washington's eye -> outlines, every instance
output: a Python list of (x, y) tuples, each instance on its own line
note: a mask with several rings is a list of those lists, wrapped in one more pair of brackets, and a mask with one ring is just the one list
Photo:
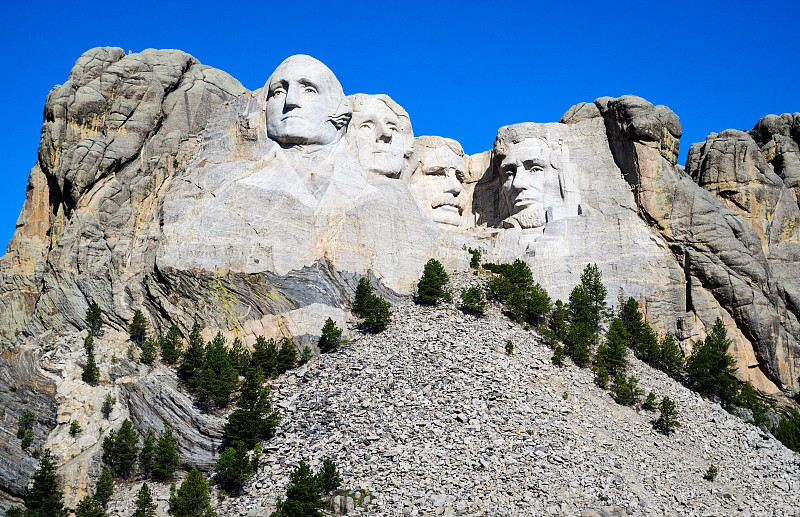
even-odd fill
[(280, 87), (276, 87), (270, 94), (270, 97), (273, 97), (285, 94), (286, 93), (284, 88)]
[(314, 94), (318, 93), (317, 92), (316, 88), (315, 88), (311, 86), (305, 86), (304, 89), (305, 93)]

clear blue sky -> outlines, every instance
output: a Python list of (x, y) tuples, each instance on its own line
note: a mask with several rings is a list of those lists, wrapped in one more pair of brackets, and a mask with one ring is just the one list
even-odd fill
[(491, 148), (498, 127), (523, 121), (554, 122), (573, 104), (606, 95), (637, 94), (656, 104), (667, 104), (682, 120), (681, 164), (691, 143), (704, 140), (707, 134), (730, 128), (749, 130), (765, 114), (800, 111), (800, 4), (797, 0), (750, 2), (741, 1), (591, 2), (548, 1), (544, 2), (368, 2), (191, 2), (181, 5), (165, 0), (136, 2), (9, 2), (4, 9), (0, 50), (3, 68), (0, 98), (2, 105), (2, 187), (0, 191), (0, 253), (11, 237), (24, 198), (28, 172), (35, 163), (44, 102), (52, 85), (64, 83), (75, 60), (87, 49), (98, 46), (118, 46), (136, 53), (146, 48), (175, 48), (187, 51), (203, 63), (227, 71), (250, 90), (261, 87), (273, 69), (287, 56), (303, 52), (322, 60), (338, 75), (346, 93), (387, 93), (408, 111), (416, 135), (441, 135), (459, 140), (470, 155)]

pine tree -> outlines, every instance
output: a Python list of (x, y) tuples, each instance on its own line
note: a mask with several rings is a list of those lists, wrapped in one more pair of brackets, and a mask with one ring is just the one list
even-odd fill
[(677, 412), (675, 408), (675, 404), (669, 397), (665, 396), (659, 405), (660, 415), (655, 425), (663, 432), (668, 435), (681, 425), (680, 424), (677, 419)]
[(207, 409), (214, 408), (225, 408), (229, 403), (231, 394), (235, 388), (238, 378), (238, 374), (231, 364), (228, 353), (225, 347), (225, 339), (221, 332), (218, 332), (213, 341), (209, 343), (206, 349), (203, 367), (200, 376), (200, 382), (197, 392), (197, 400), (199, 404)]
[(273, 409), (269, 386), (263, 385), (263, 376), (259, 368), (251, 368), (247, 373), (241, 387), (236, 403), (237, 407), (229, 416), (228, 421), (224, 427), (223, 442), (223, 447), (232, 447), (235, 442), (243, 442), (248, 449), (253, 449), (259, 441), (271, 438), (279, 422), (279, 414), (277, 410)]
[(486, 301), (482, 290), (478, 286), (473, 286), (462, 290), (461, 295), (461, 299), (462, 303), (460, 308), (463, 312), (477, 316), (481, 318), (484, 314), (486, 306)]
[(295, 367), (297, 363), (297, 350), (293, 342), (287, 338), (282, 338), (280, 348), (278, 353), (276, 369), (278, 375), (279, 375)]
[(620, 318), (615, 318), (612, 322), (606, 335), (605, 342), (598, 349), (595, 359), (595, 363), (598, 368), (604, 367), (609, 375), (612, 376), (619, 374), (623, 376), (627, 368), (627, 350), (626, 345), (629, 341), (629, 336), (623, 323)]
[(189, 336), (189, 343), (187, 349), (183, 354), (182, 361), (178, 369), (178, 376), (184, 384), (190, 393), (195, 393), (199, 385), (200, 381), (199, 377), (204, 365), (205, 357), (205, 349), (199, 324), (195, 321)]
[(355, 294), (352, 311), (355, 315), (362, 318), (366, 317), (365, 309), (366, 309), (365, 303), (373, 293), (373, 290), (369, 282), (366, 277), (362, 277), (359, 281)]
[(170, 425), (166, 425), (164, 430), (159, 437), (156, 444), (153, 457), (152, 468), (152, 477), (156, 480), (167, 480), (172, 478), (180, 463), (180, 457), (177, 440)]
[(96, 483), (94, 499), (98, 501), (103, 508), (105, 508), (114, 490), (114, 481), (111, 472), (107, 466), (103, 465), (102, 471)]
[(134, 314), (134, 316), (128, 328), (131, 341), (141, 346), (147, 336), (148, 324), (141, 310), (137, 309)]
[(110, 392), (105, 395), (104, 401), (101, 407), (101, 411), (105, 419), (109, 419), (111, 413), (112, 413), (114, 405), (116, 402), (116, 398), (112, 396)]
[(727, 332), (721, 319), (717, 318), (711, 331), (704, 341), (697, 342), (687, 362), (686, 368), (690, 384), (698, 391), (705, 394), (719, 397), (724, 404), (729, 404), (735, 399), (737, 392), (737, 381), (734, 376), (736, 369), (736, 359), (728, 353), (731, 342), (727, 336)]
[(423, 273), (417, 285), (417, 292), (415, 302), (426, 305), (437, 305), (439, 301), (452, 299), (450, 295), (445, 288), (449, 282), (449, 277), (441, 263), (437, 260), (432, 258), (424, 266)]
[(561, 300), (556, 300), (550, 315), (549, 323), (549, 327), (557, 339), (563, 342), (567, 335), (569, 319), (569, 313), (568, 309)]
[(371, 333), (378, 333), (383, 331), (391, 321), (391, 316), (390, 305), (381, 297), (372, 294), (365, 303), (366, 307), (366, 313), (364, 319), (364, 329)]
[(82, 376), (81, 376), (83, 381), (92, 386), (96, 386), (99, 381), (99, 368), (96, 363), (95, 357), (93, 351), (88, 354), (86, 363), (83, 367)]
[(329, 316), (325, 322), (321, 332), (321, 336), (318, 342), (320, 352), (327, 353), (336, 350), (342, 341), (341, 337), (343, 332)]
[(607, 290), (602, 281), (602, 276), (596, 264), (587, 264), (582, 274), (580, 283), (587, 297), (591, 314), (591, 322), (595, 331), (599, 331), (601, 324), (608, 315), (606, 300)]
[(750, 382), (745, 382), (741, 387), (738, 397), (738, 404), (750, 410), (752, 414), (752, 419), (747, 421), (757, 426), (764, 426), (768, 425), (770, 421), (767, 412), (767, 408), (763, 401)]
[(114, 474), (124, 478), (130, 478), (133, 473), (133, 468), (137, 461), (139, 436), (129, 419), (126, 418), (118, 431), (111, 430), (105, 438), (103, 442), (103, 452), (102, 459), (110, 468)]
[(59, 485), (56, 472), (57, 467), (49, 449), (44, 449), (40, 456), (38, 469), (31, 477), (32, 482), (25, 503), (27, 514), (37, 517), (66, 517), (68, 513), (62, 503), (63, 493)]
[(92, 334), (88, 333), (84, 340), (84, 348), (87, 355), (94, 352), (94, 338)]
[(102, 312), (97, 302), (93, 300), (87, 309), (86, 314), (86, 323), (89, 333), (95, 336), (99, 336), (102, 335), (102, 324), (103, 326)]
[(272, 338), (268, 340), (262, 336), (258, 336), (255, 344), (250, 363), (252, 367), (260, 368), (263, 374), (266, 378), (270, 378), (276, 375), (275, 371), (277, 366), (278, 348), (277, 342)]
[(660, 345), (658, 368), (673, 377), (682, 371), (684, 367), (685, 357), (683, 352), (671, 334), (666, 334), (662, 339)]
[(150, 365), (157, 359), (158, 353), (158, 348), (155, 339), (151, 336), (146, 339), (142, 345), (142, 352), (140, 360), (143, 364)]
[(775, 437), (785, 445), (789, 449), (793, 451), (800, 451), (800, 411), (794, 408), (789, 412), (782, 414), (779, 422), (775, 430)]
[(137, 494), (134, 513), (132, 517), (155, 517), (156, 515), (157, 506), (153, 500), (150, 490), (147, 483), (143, 483)]
[(228, 493), (232, 495), (238, 495), (247, 480), (252, 475), (253, 471), (252, 465), (249, 458), (247, 447), (241, 442), (236, 442), (234, 447), (228, 447), (221, 453), (215, 466), (215, 482)]
[(197, 469), (193, 468), (188, 474), (181, 485), (180, 488), (172, 492), (169, 501), (169, 513), (174, 517), (216, 517), (216, 513), (211, 506), (208, 485), (202, 474)]
[(341, 479), (335, 464), (330, 458), (324, 458), (322, 467), (317, 475), (321, 492), (330, 493), (340, 487)]
[(5, 515), (7, 517), (26, 517), (26, 512), (20, 507), (14, 506), (7, 508)]
[(244, 375), (249, 367), (250, 360), (251, 360), (249, 351), (244, 346), (240, 338), (236, 336), (228, 352), (230, 362), (239, 375)]
[(105, 517), (105, 512), (102, 506), (101, 506), (90, 496), (86, 495), (78, 504), (75, 509), (75, 517)]
[(611, 390), (617, 403), (624, 405), (631, 406), (637, 403), (639, 399), (644, 391), (638, 388), (638, 380), (633, 376), (628, 377), (627, 381), (622, 375), (618, 374), (614, 376)]
[(322, 517), (322, 510), (326, 505), (325, 501), (320, 498), (320, 486), (318, 477), (312, 473), (309, 465), (301, 461), (298, 466), (290, 475), (290, 482), (287, 488), (285, 501), (278, 500), (275, 511), (270, 517)]
[(138, 460), (140, 470), (145, 479), (148, 479), (152, 468), (155, 455), (156, 443), (156, 437), (152, 428), (148, 428), (144, 437)]
[(169, 364), (176, 364), (180, 358), (182, 347), (182, 337), (179, 328), (173, 322), (166, 334), (159, 338), (159, 342), (161, 350), (161, 358), (164, 363)]

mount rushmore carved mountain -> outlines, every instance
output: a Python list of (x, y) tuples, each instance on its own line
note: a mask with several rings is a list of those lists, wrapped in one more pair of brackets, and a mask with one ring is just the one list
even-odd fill
[[(587, 263), (597, 263), (614, 301), (620, 289), (637, 300), (648, 321), (659, 331), (673, 334), (686, 352), (722, 317), (732, 338), (739, 376), (765, 393), (796, 397), (800, 386), (800, 113), (764, 116), (751, 131), (724, 130), (691, 147), (685, 168), (677, 164), (681, 134), (680, 118), (668, 108), (631, 95), (576, 104), (556, 123), (523, 123), (502, 127), (483, 153), (467, 156), (457, 141), (440, 136), (413, 136), (413, 117), (387, 95), (346, 94), (331, 70), (310, 56), (292, 56), (279, 65), (260, 90), (248, 91), (235, 79), (177, 50), (150, 50), (126, 55), (120, 48), (92, 48), (79, 58), (64, 84), (53, 88), (45, 103), (41, 140), (14, 236), (0, 262), (0, 326), (7, 362), (19, 368), (3, 372), (5, 385), (40, 386), (17, 392), (52, 421), (55, 387), (40, 370), (39, 344), (58, 334), (86, 329), (86, 308), (96, 300), (111, 328), (124, 330), (140, 307), (158, 331), (175, 322), (185, 335), (197, 320), (208, 337), (219, 329), (252, 344), (258, 336), (292, 336), (311, 344), (328, 316), (344, 327), (358, 280), (364, 277), (390, 302), (411, 294), (425, 262), (434, 256), (449, 270), (468, 268), (468, 248), (480, 249), (485, 260), (500, 263), (522, 258), (553, 298), (565, 299)], [(13, 468), (0, 476), (2, 486), (20, 489)]]

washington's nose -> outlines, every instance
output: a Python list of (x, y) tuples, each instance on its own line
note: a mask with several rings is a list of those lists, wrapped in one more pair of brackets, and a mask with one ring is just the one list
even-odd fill
[(294, 108), (298, 108), (301, 106), (300, 95), (298, 89), (290, 86), (286, 93), (284, 109), (286, 110)]
[(460, 180), (459, 182), (456, 176), (455, 169), (450, 168), (447, 172), (447, 180), (445, 184), (444, 192), (448, 193), (456, 197), (459, 195), (462, 190), (462, 186)]
[(377, 128), (377, 141), (385, 143), (391, 143), (392, 137), (392, 133), (390, 129), (386, 124), (382, 123), (378, 123)]

